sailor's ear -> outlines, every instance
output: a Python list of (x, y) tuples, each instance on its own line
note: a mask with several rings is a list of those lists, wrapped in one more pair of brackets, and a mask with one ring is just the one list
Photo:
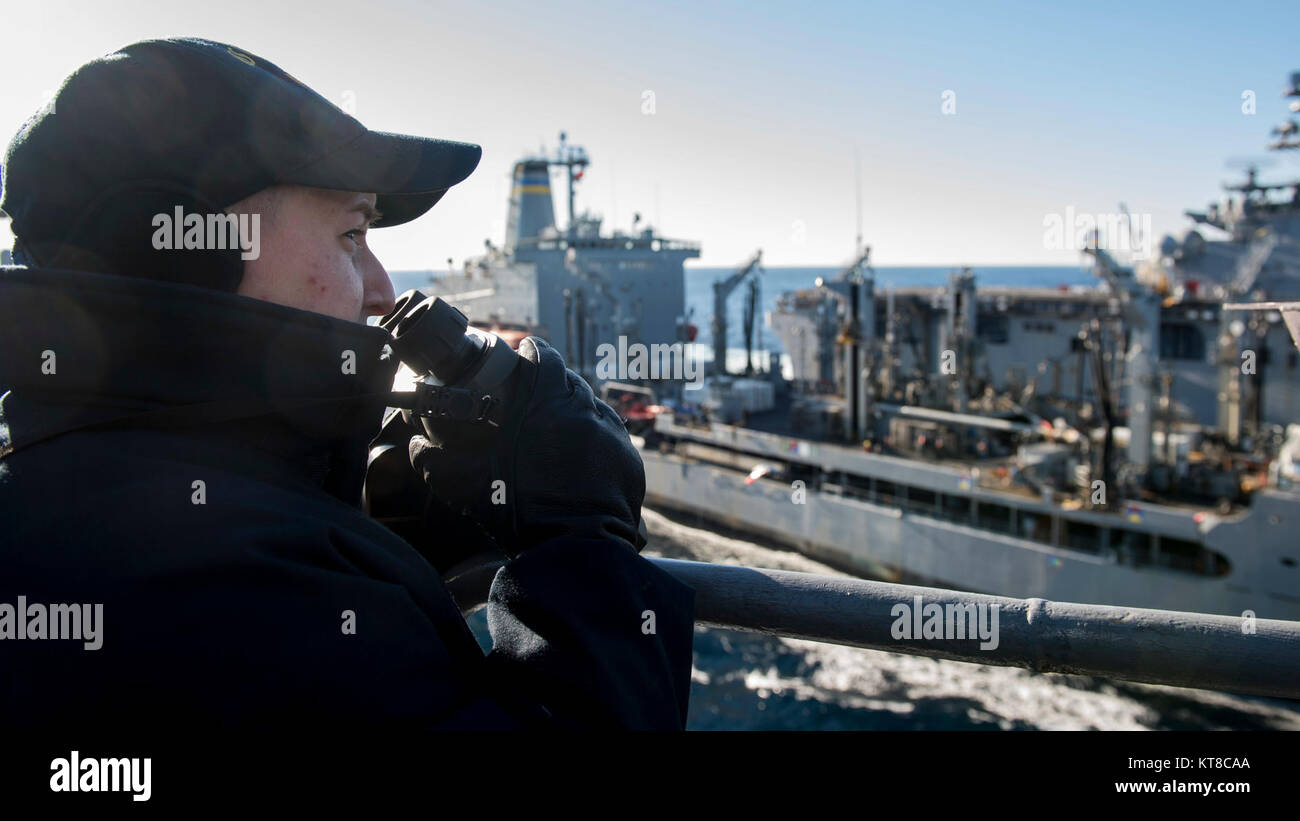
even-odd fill
[(225, 220), (209, 220), (209, 215), (224, 215), (224, 210), (183, 191), (164, 185), (136, 185), (111, 192), (86, 208), (62, 240), (40, 259), (47, 267), (94, 271), (124, 276), (186, 284), (234, 292), (242, 279), (243, 267), (237, 231), (232, 239)]

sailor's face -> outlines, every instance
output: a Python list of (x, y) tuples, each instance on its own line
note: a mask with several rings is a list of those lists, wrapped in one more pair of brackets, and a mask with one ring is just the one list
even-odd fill
[(258, 299), (362, 323), (371, 315), (382, 316), (391, 310), (394, 303), (393, 286), (384, 268), (367, 245), (367, 230), (378, 217), (375, 194), (336, 191), (298, 186), (279, 186), (232, 206), (231, 211), (252, 212), (264, 207), (267, 212), (261, 221), (260, 256), (244, 261), (244, 275), (237, 293)]

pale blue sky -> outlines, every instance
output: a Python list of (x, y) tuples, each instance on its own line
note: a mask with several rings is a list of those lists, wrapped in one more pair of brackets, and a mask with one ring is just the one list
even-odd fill
[[(473, 141), (485, 147), (480, 168), (421, 221), (372, 235), (379, 256), (391, 270), (437, 267), (480, 251), (484, 237), (502, 240), (508, 172), (521, 152), (554, 145), (562, 128), (593, 160), (578, 201), (626, 229), (637, 210), (670, 236), (702, 241), (706, 265), (737, 264), (759, 246), (770, 264), (837, 264), (851, 256), (855, 231), (853, 150), (861, 154), (864, 234), (879, 264), (1074, 264), (1078, 253), (1045, 249), (1043, 219), (1049, 213), (1115, 211), (1119, 201), (1151, 217), (1156, 234), (1187, 228), (1182, 209), (1203, 207), (1235, 173), (1224, 166), (1229, 158), (1262, 156), (1269, 130), (1287, 114), (1280, 93), (1291, 70), (1300, 70), (1297, 3), (926, 3), (512, 2), (458, 3), (401, 1), (195, 4), (41, 2), (8, 5), (0, 15), (0, 131), (6, 141), (63, 77), (84, 61), (146, 36), (195, 35), (229, 42), (272, 60), (326, 96), (342, 103), (350, 91), (359, 118), (372, 128)], [(1300, 177), (1300, 157), (1276, 156), (1266, 178)], [(1243, 115), (1240, 94), (1256, 92), (1257, 115)], [(940, 112), (945, 89), (956, 92), (956, 115)], [(655, 114), (641, 113), (645, 90), (655, 92)]]

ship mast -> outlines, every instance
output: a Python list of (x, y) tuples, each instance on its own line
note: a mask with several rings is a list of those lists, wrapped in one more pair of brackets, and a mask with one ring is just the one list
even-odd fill
[(854, 152), (855, 174), (855, 192), (857, 227), (854, 254), (856, 259), (863, 259), (863, 228), (862, 207), (860, 161), (859, 153), (856, 146)]
[(585, 169), (590, 163), (587, 153), (583, 147), (567, 144), (567, 133), (562, 131), (559, 135), (559, 145), (555, 157), (549, 161), (552, 166), (561, 166), (565, 168), (567, 173), (567, 190), (568, 220), (565, 232), (571, 237), (576, 231), (575, 209), (575, 182), (581, 179)]

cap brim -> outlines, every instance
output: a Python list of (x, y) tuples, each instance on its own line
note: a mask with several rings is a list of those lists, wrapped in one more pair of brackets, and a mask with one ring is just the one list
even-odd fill
[(373, 227), (389, 227), (413, 220), (431, 209), (450, 187), (466, 179), (476, 167), (481, 157), (482, 148), (475, 144), (372, 131), (367, 131), (323, 157), (286, 175), (283, 182), (337, 190), (377, 193), (377, 207), (383, 215)]

